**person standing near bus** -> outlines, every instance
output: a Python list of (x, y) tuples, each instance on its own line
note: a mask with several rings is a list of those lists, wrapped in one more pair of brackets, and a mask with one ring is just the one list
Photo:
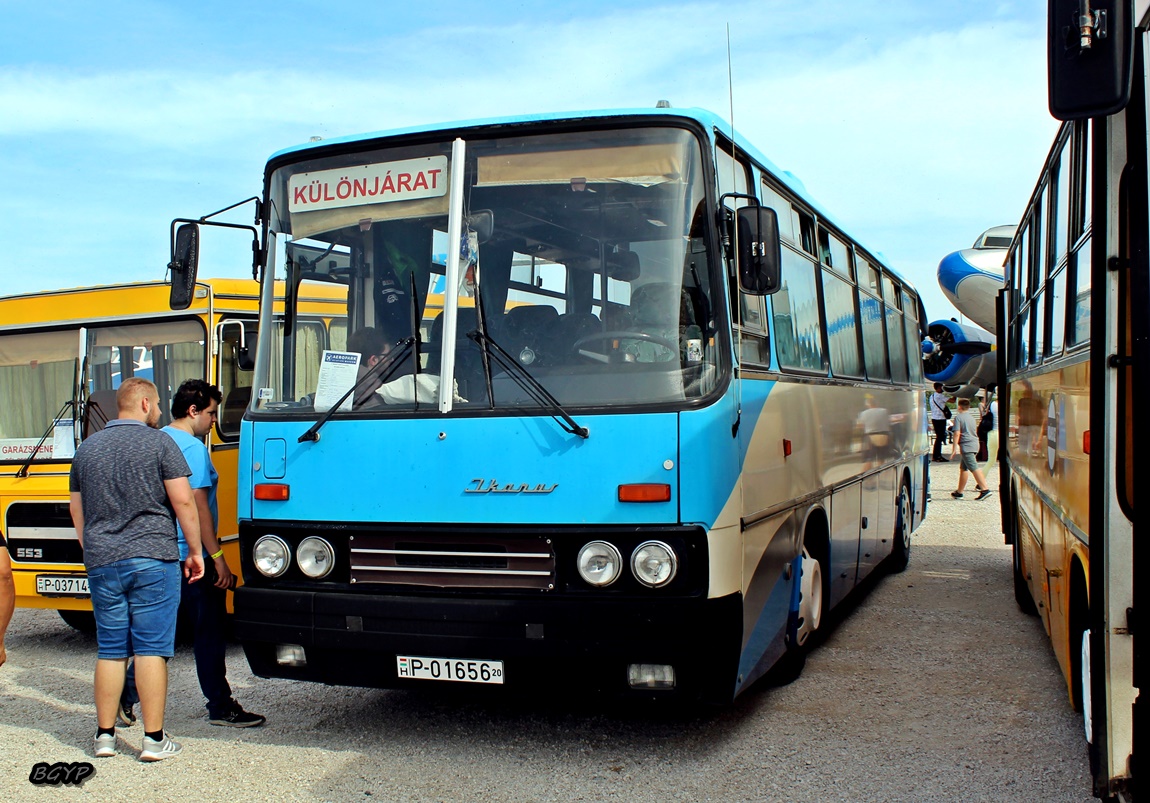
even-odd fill
[(15, 599), (15, 591), (10, 558), (3, 534), (0, 532), (0, 667), (6, 662), (6, 650), (4, 642), (7, 629), (13, 614)]
[(93, 754), (99, 758), (115, 756), (117, 704), (124, 685), (129, 656), (134, 656), (141, 694), (145, 733), (139, 760), (160, 761), (177, 755), (183, 747), (166, 734), (163, 727), (168, 683), (167, 660), (173, 655), (181, 576), (174, 514), (190, 537), (184, 572), (189, 582), (199, 581), (204, 571), (196, 507), (189, 480), (189, 466), (172, 439), (157, 430), (160, 417), (159, 396), (155, 384), (136, 376), (122, 382), (116, 396), (119, 417), (77, 446), (70, 474), (70, 515), (83, 550), (97, 630), (98, 654), (93, 684), (98, 722)]
[(929, 398), (929, 402), (931, 417), (931, 422), (935, 432), (935, 438), (932, 458), (933, 462), (950, 462), (942, 453), (942, 446), (946, 443), (947, 435), (947, 420), (950, 416), (947, 406), (949, 399), (943, 392), (943, 386), (941, 382), (934, 382), (934, 391)]
[[(190, 482), (198, 514), (199, 539), (207, 556), (203, 583), (182, 583), (181, 598), (192, 619), (194, 632), (193, 651), (199, 684), (206, 701), (209, 722), (214, 725), (232, 727), (253, 727), (262, 725), (267, 720), (264, 716), (245, 711), (234, 699), (226, 675), (226, 594), (235, 584), (236, 579), (230, 570), (218, 541), (218, 475), (211, 461), (210, 452), (204, 441), (217, 420), (222, 394), (218, 387), (200, 379), (184, 381), (174, 394), (171, 409), (173, 422), (162, 430), (175, 441), (191, 470)], [(119, 722), (129, 726), (135, 719), (133, 707), (138, 700), (131, 671), (120, 701)], [(183, 529), (177, 527), (181, 557), (188, 552), (189, 542)]]
[(961, 460), (957, 490), (950, 494), (955, 498), (962, 498), (964, 489), (968, 480), (967, 473), (973, 474), (976, 483), (977, 499), (981, 500), (990, 496), (991, 492), (975, 457), (979, 449), (979, 442), (973, 417), (970, 412), (970, 399), (960, 398), (957, 403), (958, 412), (954, 417), (954, 430), (951, 455), (953, 457), (957, 450), (961, 449)]

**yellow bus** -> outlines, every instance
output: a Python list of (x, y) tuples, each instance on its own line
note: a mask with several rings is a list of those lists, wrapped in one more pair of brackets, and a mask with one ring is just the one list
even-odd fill
[(1146, 488), (1141, 468), (1150, 438), (1150, 418), (1142, 411), (1150, 369), (1146, 340), (1150, 339), (1150, 182), (1147, 111), (1150, 89), (1145, 68), (1150, 31), (1150, 1), (1096, 7), (1073, 0), (1051, 0), (1049, 24), (1050, 109), (1062, 121), (1007, 255), (1005, 287), (999, 302), (998, 351), (1003, 420), (1000, 450), (1004, 534), (1012, 546), (1015, 597), (1020, 608), (1041, 618), (1066, 681), (1070, 705), (1082, 712), (1095, 796), (1108, 800), (1132, 800), (1138, 774), (1137, 745), (1146, 743), (1145, 660), (1139, 661), (1134, 621), (1147, 576), (1147, 541), (1136, 495)]
[[(236, 515), (237, 462), (240, 421), (251, 394), (252, 360), (257, 329), (258, 282), (240, 279), (204, 279), (196, 283), (190, 308), (174, 313), (169, 304), (170, 284), (155, 282), (68, 289), (0, 298), (0, 524), (11, 556), (18, 607), (57, 609), (66, 623), (83, 630), (94, 627), (83, 555), (68, 512), (68, 482), (72, 456), (78, 443), (117, 416), (114, 392), (124, 378), (140, 375), (157, 383), (166, 425), (172, 392), (186, 379), (205, 378), (219, 386), (225, 399), (209, 443), (219, 476), (219, 536), (230, 565), (239, 574)], [(345, 289), (327, 284), (300, 304), (302, 335), (296, 342), (297, 371), (316, 376), (323, 348), (345, 348), (346, 320), (325, 310), (331, 301), (346, 310)]]

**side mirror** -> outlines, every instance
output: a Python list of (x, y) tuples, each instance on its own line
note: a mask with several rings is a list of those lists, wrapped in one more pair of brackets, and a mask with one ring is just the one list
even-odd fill
[(488, 242), (492, 236), (494, 228), (494, 215), (492, 210), (486, 209), (481, 210), (476, 210), (467, 216), (466, 222), (467, 228), (475, 232), (477, 236), (477, 242), (481, 244)]
[(1049, 110), (1054, 117), (1065, 121), (1113, 114), (1125, 107), (1130, 98), (1133, 54), (1133, 0), (1048, 0), (1048, 60)]
[(781, 243), (776, 212), (768, 207), (754, 206), (739, 208), (737, 215), (737, 240), (738, 244), (737, 263), (740, 287), (743, 292), (753, 295), (770, 295), (779, 289), (781, 257)]
[(185, 223), (176, 230), (172, 250), (172, 256), (168, 268), (170, 272), (170, 308), (174, 310), (183, 310), (188, 308), (192, 301), (198, 268), (198, 251), (199, 229), (196, 223)]

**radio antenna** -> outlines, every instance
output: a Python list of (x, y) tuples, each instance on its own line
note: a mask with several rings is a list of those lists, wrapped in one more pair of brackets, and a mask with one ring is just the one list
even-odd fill
[[(735, 135), (733, 89), (733, 74), (731, 50), (730, 25), (727, 21), (726, 28), (728, 66), (728, 84), (731, 151), (731, 187), (733, 191), (738, 191), (737, 172), (739, 168), (734, 139)], [(740, 365), (743, 353), (742, 300), (741, 294), (737, 293), (733, 313), (737, 324), (736, 329), (736, 364)], [(736, 417), (732, 429), (732, 435), (737, 436), (741, 420), (741, 381), (735, 381), (736, 405)], [(738, 247), (738, 225), (736, 219), (734, 227), (734, 254), (737, 261)], [(731, 276), (738, 291), (738, 272), (737, 267)], [(738, 202), (734, 199), (734, 209), (738, 209)], [(741, 369), (737, 368), (738, 374), (741, 378)], [(725, 215), (727, 210), (722, 210), (720, 214)]]
[(728, 68), (729, 117), (730, 121), (732, 144), (735, 130), (734, 119), (733, 84), (733, 74), (731, 48), (730, 29), (729, 21), (726, 25)]

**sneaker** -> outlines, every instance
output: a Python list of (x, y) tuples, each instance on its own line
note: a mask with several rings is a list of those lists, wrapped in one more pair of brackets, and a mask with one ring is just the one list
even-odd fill
[(236, 702), (220, 716), (209, 716), (209, 722), (213, 725), (240, 728), (257, 727), (263, 725), (266, 721), (266, 717), (246, 711)]
[(107, 757), (112, 757), (117, 754), (116, 747), (116, 734), (102, 734), (96, 736), (94, 740), (94, 756), (102, 758)]
[(954, 498), (959, 499), (963, 498), (963, 494), (957, 491), (953, 491), (950, 495)]
[(144, 736), (139, 760), (148, 762), (159, 761), (178, 755), (182, 749), (182, 745), (174, 740), (165, 732), (162, 740), (157, 740)]
[(136, 716), (133, 710), (133, 706), (121, 700), (117, 712), (117, 720), (116, 725), (119, 727), (129, 727), (136, 722)]
[(940, 462), (944, 463), (949, 462), (949, 458), (943, 457), (934, 458), (935, 463), (936, 462)]
[(978, 500), (982, 500), (988, 497), (992, 494), (992, 489), (981, 489), (976, 499)]

